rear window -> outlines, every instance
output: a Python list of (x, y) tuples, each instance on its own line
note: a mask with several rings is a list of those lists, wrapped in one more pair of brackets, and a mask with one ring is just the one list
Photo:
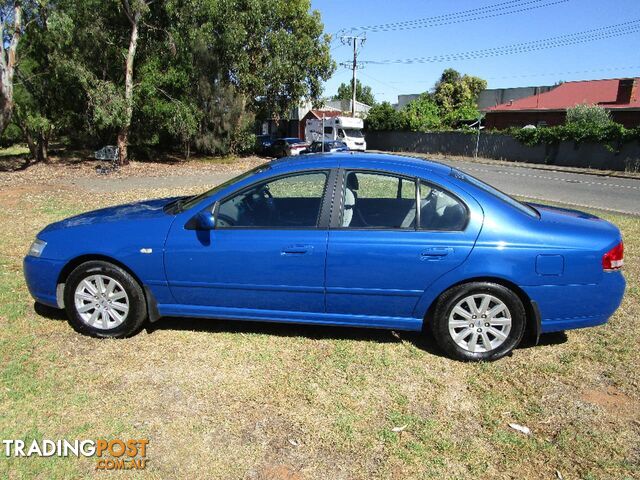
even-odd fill
[(517, 200), (505, 193), (483, 182), (482, 181), (459, 170), (452, 168), (451, 175), (472, 185), (483, 190), (524, 213), (532, 217), (539, 218), (539, 214), (537, 210), (527, 204)]
[(290, 139), (286, 139), (286, 142), (290, 144), (293, 144), (302, 143), (304, 142), (300, 139), (296, 138), (288, 138)]

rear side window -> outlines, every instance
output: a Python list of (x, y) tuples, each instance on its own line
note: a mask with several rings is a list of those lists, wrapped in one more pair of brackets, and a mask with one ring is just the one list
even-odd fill
[(327, 178), (327, 172), (311, 172), (303, 174), (289, 176), (267, 181), (251, 187), (222, 201), (217, 210), (216, 222), (219, 228), (308, 228), (317, 226), (319, 216)]
[(455, 169), (452, 168), (451, 175), (476, 187), (481, 189), (526, 214), (532, 217), (539, 218), (539, 212), (532, 207), (515, 199), (501, 191), (485, 183), (474, 177)]
[(422, 230), (441, 231), (461, 231), (466, 227), (468, 216), (468, 212), (466, 206), (458, 199), (451, 194), (433, 185), (420, 180), (420, 224), (419, 228)]

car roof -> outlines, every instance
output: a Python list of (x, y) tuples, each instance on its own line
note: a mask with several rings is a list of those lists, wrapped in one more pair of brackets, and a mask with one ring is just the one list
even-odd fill
[(452, 169), (448, 166), (441, 163), (426, 159), (394, 154), (350, 152), (326, 154), (321, 153), (305, 155), (301, 157), (286, 157), (269, 162), (270, 167), (279, 170), (295, 170), (309, 168), (335, 168), (340, 167), (344, 168), (375, 169), (384, 169), (384, 167), (417, 168), (441, 175), (449, 175)]

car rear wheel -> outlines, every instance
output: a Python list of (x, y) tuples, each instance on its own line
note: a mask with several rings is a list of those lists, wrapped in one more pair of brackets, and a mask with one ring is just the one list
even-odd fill
[(512, 351), (522, 339), (526, 323), (526, 313), (520, 298), (508, 288), (498, 284), (487, 282), (476, 282), (457, 286), (446, 292), (441, 296), (436, 307), (433, 322), (433, 333), (438, 344), (450, 356), (456, 359), (468, 361), (490, 361), (498, 359)]
[(89, 336), (109, 338), (123, 338), (137, 332), (146, 317), (146, 301), (141, 287), (131, 275), (120, 267), (104, 261), (90, 261), (80, 265), (72, 271), (65, 283), (64, 302), (69, 322), (75, 330)]

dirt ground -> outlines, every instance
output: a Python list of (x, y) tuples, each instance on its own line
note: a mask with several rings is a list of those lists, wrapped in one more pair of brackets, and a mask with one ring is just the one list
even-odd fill
[[(104, 478), (113, 475), (141, 478), (289, 479), (542, 478), (624, 479), (640, 477), (640, 338), (637, 334), (640, 304), (640, 217), (597, 213), (618, 224), (626, 237), (625, 273), (629, 286), (622, 306), (607, 326), (544, 336), (539, 347), (522, 346), (510, 356), (491, 364), (465, 364), (444, 358), (431, 339), (421, 334), (205, 320), (164, 319), (128, 340), (97, 340), (77, 335), (58, 312), (34, 307), (23, 280), (21, 261), (34, 235), (48, 223), (83, 211), (139, 199), (201, 192), (208, 185), (263, 162), (256, 157), (222, 162), (135, 163), (113, 175), (99, 175), (93, 163), (39, 165), (0, 174), (0, 434), (3, 439), (149, 438), (147, 469), (142, 472), (97, 472), (95, 458), (3, 458), (0, 462), (0, 478)], [(532, 434), (525, 435), (508, 426), (513, 423), (529, 427)]]

